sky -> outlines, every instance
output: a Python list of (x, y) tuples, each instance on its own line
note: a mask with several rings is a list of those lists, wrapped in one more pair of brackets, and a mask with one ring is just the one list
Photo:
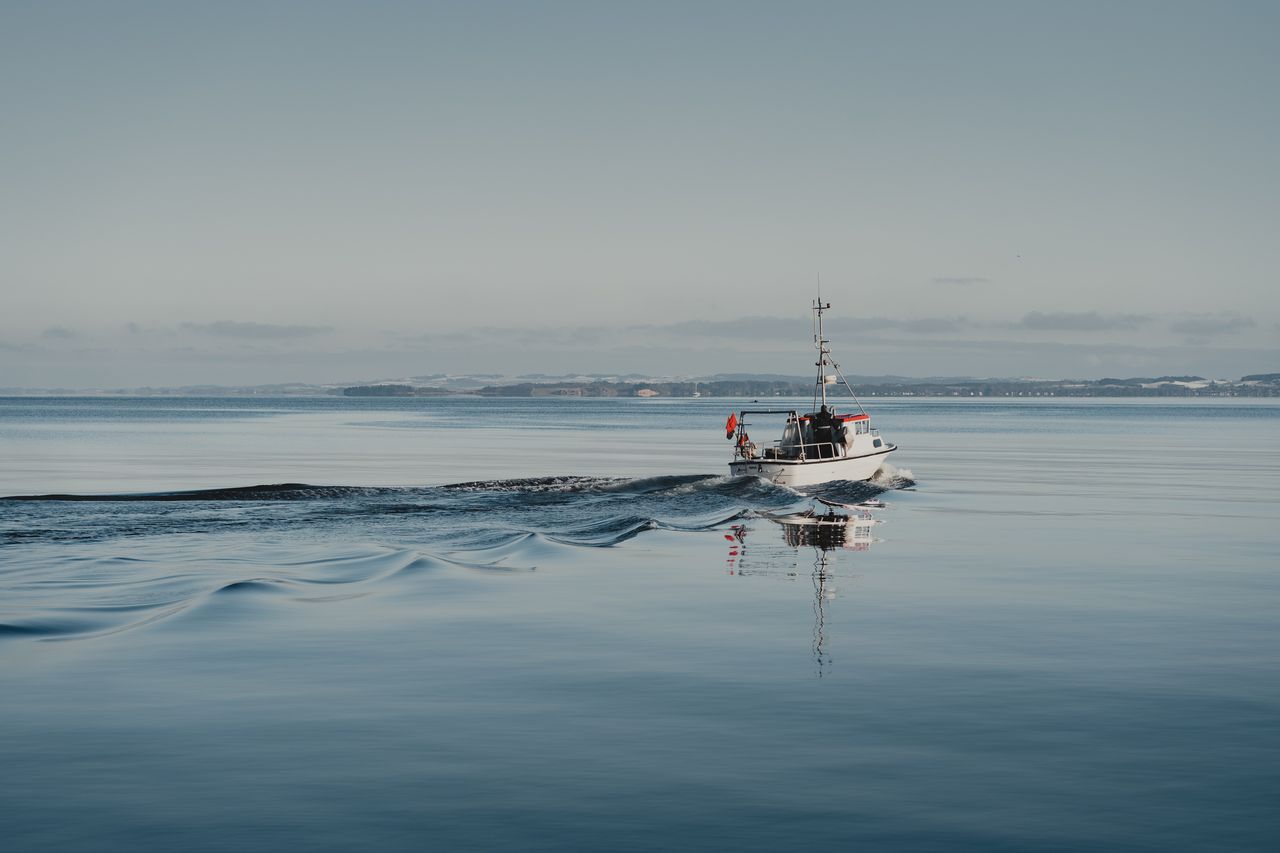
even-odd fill
[(847, 374), (1078, 378), (1188, 374), (1225, 378), (1280, 370), (1280, 6), (1275, 2), (670, 3), (0, 2), (0, 388), (363, 381), (438, 373), (616, 372), (685, 376), (735, 371), (806, 375), (812, 363), (808, 308), (820, 282), (836, 353)]

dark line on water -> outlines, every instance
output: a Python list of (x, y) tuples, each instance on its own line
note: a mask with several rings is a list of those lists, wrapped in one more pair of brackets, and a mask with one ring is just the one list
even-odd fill
[(319, 497), (330, 497), (345, 493), (367, 494), (384, 490), (355, 487), (337, 487), (317, 486), (300, 483), (282, 483), (237, 487), (141, 493), (105, 494), (54, 494), (5, 496), (0, 500), (23, 501), (106, 502), (187, 501), (281, 499), (292, 500)]

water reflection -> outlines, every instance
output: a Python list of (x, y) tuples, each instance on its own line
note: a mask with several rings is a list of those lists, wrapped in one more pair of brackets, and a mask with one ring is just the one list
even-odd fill
[[(740, 577), (773, 577), (792, 581), (800, 579), (802, 562), (806, 564), (813, 589), (813, 613), (812, 652), (819, 678), (831, 668), (832, 660), (827, 644), (828, 607), (837, 597), (836, 578), (853, 578), (852, 574), (840, 574), (837, 570), (839, 552), (867, 551), (875, 541), (871, 529), (882, 521), (872, 516), (870, 509), (884, 507), (883, 503), (851, 505), (825, 503), (824, 509), (811, 508), (801, 512), (782, 515), (763, 515), (766, 519), (782, 528), (782, 541), (786, 547), (781, 548), (762, 540), (748, 549), (748, 537), (755, 529), (744, 525), (734, 525), (724, 536), (729, 543), (728, 574)], [(812, 554), (804, 554), (805, 549), (812, 549)]]
[(860, 551), (868, 550), (873, 541), (870, 529), (879, 521), (866, 512), (853, 515), (829, 509), (824, 514), (811, 509), (803, 513), (769, 518), (782, 526), (784, 541), (793, 548), (812, 547), (823, 553), (837, 549)]

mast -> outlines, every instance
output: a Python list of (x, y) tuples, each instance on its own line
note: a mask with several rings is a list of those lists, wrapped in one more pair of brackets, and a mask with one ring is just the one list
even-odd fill
[(813, 404), (816, 411), (819, 397), (823, 406), (828, 404), (826, 390), (827, 378), (826, 367), (834, 369), (831, 380), (833, 384), (837, 378), (842, 382), (862, 414), (867, 414), (865, 409), (837, 363), (831, 359), (830, 341), (825, 338), (823, 327), (823, 311), (831, 309), (831, 304), (822, 302), (820, 295), (813, 303), (814, 322), (814, 344), (820, 353), (816, 364), (818, 369)]
[(814, 322), (814, 344), (819, 352), (819, 358), (815, 363), (818, 369), (814, 399), (815, 407), (820, 396), (822, 406), (827, 406), (826, 383), (826, 367), (831, 364), (829, 359), (830, 351), (828, 347), (829, 341), (824, 337), (823, 322), (823, 312), (831, 307), (830, 303), (823, 303), (820, 297), (813, 302)]

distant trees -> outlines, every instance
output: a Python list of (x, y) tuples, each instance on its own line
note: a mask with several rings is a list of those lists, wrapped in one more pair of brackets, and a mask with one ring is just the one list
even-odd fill
[(402, 397), (439, 396), (451, 394), (449, 390), (432, 387), (423, 387), (400, 384), (375, 384), (377, 385), (357, 386), (347, 387), (342, 390), (342, 395), (350, 397)]
[[(876, 380), (853, 383), (859, 397), (911, 396), (928, 397), (1037, 397), (1041, 396), (1104, 397), (1280, 396), (1280, 373), (1248, 375), (1238, 382), (1210, 382), (1196, 376), (1167, 376), (1155, 378), (1106, 378), (1098, 380), (1022, 380), (1016, 379)], [(636, 397), (645, 388), (662, 397), (686, 398), (694, 396), (751, 399), (778, 397), (805, 398), (813, 393), (812, 381), (802, 380), (741, 378), (692, 382), (645, 382), (611, 381), (523, 383), (488, 386), (470, 391), (392, 383), (347, 387), (340, 392), (347, 397), (424, 397), (467, 393), (490, 397)], [(849, 398), (844, 386), (828, 386), (828, 396), (835, 399)]]

